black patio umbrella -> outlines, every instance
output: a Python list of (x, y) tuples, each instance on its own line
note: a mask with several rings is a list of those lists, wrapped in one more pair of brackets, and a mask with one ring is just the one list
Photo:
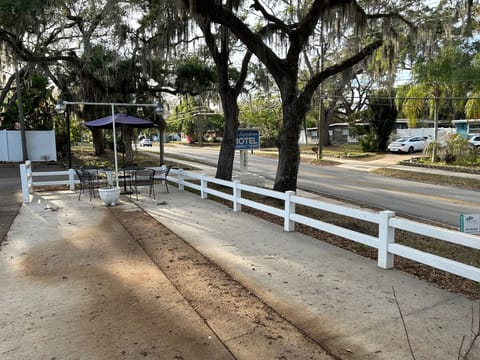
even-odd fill
[(116, 125), (122, 125), (129, 126), (137, 128), (148, 128), (155, 127), (159, 126), (150, 120), (143, 119), (133, 116), (119, 113), (114, 115), (114, 119), (110, 115), (102, 118), (86, 122), (85, 121), (85, 125), (90, 128), (97, 128), (108, 129), (113, 127), (113, 119)]
[[(150, 120), (144, 119), (129, 115), (119, 113), (94, 120), (86, 122), (85, 121), (85, 125), (89, 128), (113, 129), (119, 125), (124, 126), (128, 126), (136, 128), (148, 128), (157, 127), (157, 124)], [(114, 149), (115, 157), (115, 164), (117, 164), (117, 154), (116, 149)], [(116, 134), (114, 130), (113, 134), (114, 138), (114, 142), (116, 143)], [(118, 169), (116, 168), (115, 170), (118, 177)], [(124, 172), (125, 170), (125, 162), (124, 165)], [(124, 187), (126, 187), (125, 182), (124, 183)]]

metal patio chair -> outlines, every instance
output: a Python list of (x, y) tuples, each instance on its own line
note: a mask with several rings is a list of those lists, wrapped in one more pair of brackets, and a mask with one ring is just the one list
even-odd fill
[(133, 172), (133, 179), (132, 183), (133, 189), (136, 195), (136, 199), (138, 200), (138, 194), (140, 186), (149, 186), (149, 196), (155, 198), (155, 191), (154, 184), (155, 170), (151, 169), (138, 169)]
[(80, 186), (78, 200), (80, 200), (82, 193), (85, 193), (85, 191), (88, 191), (90, 196), (90, 201), (94, 196), (95, 198), (95, 194), (94, 189), (95, 189), (93, 175), (88, 171), (84, 169), (75, 169), (76, 174), (80, 182)]
[(159, 169), (161, 170), (157, 170), (154, 179), (155, 183), (157, 183), (157, 182), (161, 184), (163, 181), (165, 184), (165, 185), (167, 193), (169, 192), (168, 187), (168, 183), (167, 178), (172, 167), (172, 165), (167, 165), (169, 166), (163, 166)]

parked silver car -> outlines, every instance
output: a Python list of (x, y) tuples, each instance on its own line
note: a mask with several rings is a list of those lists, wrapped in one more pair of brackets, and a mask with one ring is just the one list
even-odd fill
[(427, 144), (427, 137), (413, 136), (411, 137), (403, 137), (396, 140), (390, 143), (387, 148), (391, 152), (395, 152), (412, 153), (416, 151), (422, 151)]

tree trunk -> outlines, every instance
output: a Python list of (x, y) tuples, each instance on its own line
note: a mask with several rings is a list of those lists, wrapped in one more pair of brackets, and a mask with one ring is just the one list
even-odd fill
[(158, 126), (159, 134), (159, 155), (160, 159), (159, 160), (160, 166), (164, 165), (165, 163), (165, 152), (164, 148), (165, 138), (165, 130), (166, 124), (163, 115), (159, 115), (158, 123), (159, 127)]
[(239, 111), (237, 101), (237, 96), (233, 90), (224, 88), (220, 92), (224, 115), (224, 125), (223, 138), (217, 165), (216, 178), (227, 180), (232, 180), (233, 166), (235, 154), (236, 141), (238, 126), (239, 126), (238, 117)]
[(283, 99), (283, 125), (278, 138), (277, 143), (279, 158), (274, 186), (274, 190), (282, 192), (291, 190), (295, 192), (297, 185), (297, 178), (300, 159), (300, 153), (298, 141), (300, 128), (306, 113), (305, 107), (301, 105), (295, 96), (291, 96)]
[(94, 147), (94, 155), (99, 156), (99, 155), (103, 155), (105, 152), (103, 134), (103, 130), (98, 128), (93, 128), (92, 131), (92, 135)]
[(124, 151), (125, 161), (125, 165), (129, 165), (133, 163), (133, 153), (132, 144), (134, 128), (129, 126), (124, 126), (123, 133), (122, 144), (124, 148), (125, 149), (121, 149)]
[(322, 145), (324, 146), (328, 146), (331, 144), (330, 141), (329, 126), (333, 121), (334, 112), (335, 108), (335, 104), (326, 108), (325, 108), (322, 126), (321, 130), (322, 132)]

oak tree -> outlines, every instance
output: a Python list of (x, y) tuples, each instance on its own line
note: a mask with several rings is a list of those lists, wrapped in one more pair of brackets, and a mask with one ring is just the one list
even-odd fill
[[(221, 1), (213, 0), (200, 1), (194, 0), (182, 0), (181, 2), (193, 17), (205, 23), (216, 23), (228, 28), (266, 67), (274, 79), (279, 89), (282, 102), (283, 123), (277, 142), (279, 157), (274, 189), (279, 191), (296, 190), (300, 155), (298, 142), (299, 132), (316, 90), (324, 80), (347, 69), (369, 57), (385, 43), (386, 36), (396, 33), (395, 25), (409, 23), (397, 13), (386, 13), (376, 12), (368, 15), (355, 0), (343, 0), (327, 1), (315, 0), (303, 3), (298, 2), (302, 10), (298, 18), (289, 18), (285, 20), (276, 15), (277, 9), (274, 4), (268, 8), (257, 0), (242, 2), (251, 4), (251, 9), (264, 20), (262, 25), (270, 29), (270, 36), (266, 38), (250, 27), (247, 19), (240, 18), (233, 9), (224, 6)], [(382, 22), (383, 30), (382, 37), (377, 34), (373, 36), (365, 34), (357, 49), (348, 56), (315, 73), (301, 88), (299, 84), (299, 72), (302, 53), (312, 38), (319, 23), (324, 23), (329, 32), (333, 35), (336, 23), (347, 23), (353, 34), (367, 28), (370, 22)], [(272, 38), (282, 43), (281, 51), (275, 51), (274, 45), (275, 41), (269, 42)]]

